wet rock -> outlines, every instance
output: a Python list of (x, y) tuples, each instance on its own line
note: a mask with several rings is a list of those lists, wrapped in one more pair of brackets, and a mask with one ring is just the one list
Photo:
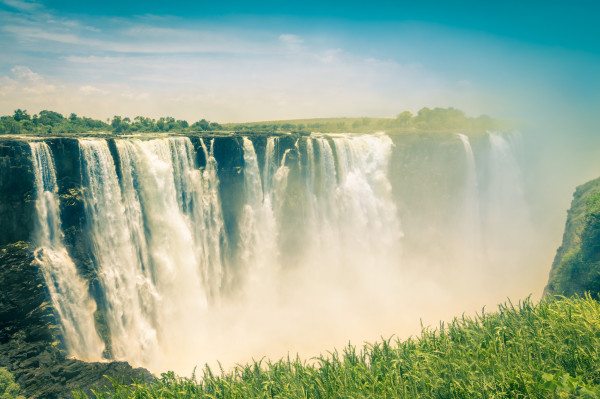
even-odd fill
[(150, 381), (154, 377), (146, 370), (133, 368), (124, 362), (86, 363), (82, 361), (66, 358), (59, 331), (59, 327), (46, 290), (43, 277), (33, 257), (31, 244), (24, 242), (18, 242), (0, 247), (0, 335), (0, 367), (5, 367), (14, 374), (26, 397), (31, 398), (62, 398), (71, 396), (72, 391), (81, 389), (88, 392), (92, 389), (111, 385), (106, 376), (129, 383), (134, 379)]

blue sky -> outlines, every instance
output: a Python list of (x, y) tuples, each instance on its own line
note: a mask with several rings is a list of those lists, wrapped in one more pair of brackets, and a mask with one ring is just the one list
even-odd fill
[(204, 118), (221, 122), (333, 116), (393, 116), (405, 109), (416, 111), (424, 106), (456, 106), (471, 115), (487, 114), (520, 119), (532, 114), (589, 114), (600, 105), (600, 27), (597, 1), (513, 1), (491, 2), (474, 1), (450, 2), (445, 1), (299, 2), (249, 2), (105, 1), (101, 2), (0, 0), (0, 114), (7, 114), (21, 107), (33, 113), (45, 108), (102, 118), (143, 115), (154, 117), (169, 115), (193, 121)]

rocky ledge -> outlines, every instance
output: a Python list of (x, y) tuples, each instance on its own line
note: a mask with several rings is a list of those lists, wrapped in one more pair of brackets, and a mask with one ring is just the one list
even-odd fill
[(134, 368), (124, 362), (107, 362), (89, 363), (67, 358), (60, 338), (58, 324), (54, 317), (41, 273), (33, 258), (30, 246), (25, 242), (18, 242), (0, 247), (0, 335), (0, 367), (5, 367), (13, 373), (27, 398), (42, 398), (49, 399), (70, 397), (73, 391), (83, 390), (85, 392), (112, 384), (107, 377), (128, 383), (134, 380), (149, 381), (154, 378), (146, 369)]

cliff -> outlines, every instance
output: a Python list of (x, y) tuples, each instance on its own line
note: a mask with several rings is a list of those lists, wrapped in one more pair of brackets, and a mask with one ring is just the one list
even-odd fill
[[(94, 159), (86, 157), (84, 143), (73, 137), (0, 137), (0, 332), (0, 366), (12, 371), (28, 397), (60, 398), (80, 387), (85, 390), (108, 383), (104, 375), (126, 380), (153, 378), (146, 370), (133, 368), (126, 363), (108, 361), (115, 358), (134, 360), (116, 351), (109, 318), (113, 297), (108, 297), (103, 270), (100, 265), (90, 209), (99, 206), (89, 198), (92, 187), (84, 173)], [(389, 220), (391, 215), (380, 210), (398, 212), (408, 256), (426, 255), (449, 268), (463, 261), (462, 250), (466, 244), (477, 251), (480, 243), (466, 239), (481, 232), (481, 213), (493, 208), (492, 204), (480, 211), (479, 206), (495, 196), (491, 186), (477, 183), (492, 180), (494, 170), (507, 170), (505, 163), (489, 161), (489, 155), (506, 149), (493, 145), (488, 135), (461, 136), (449, 132), (393, 134), (375, 139), (376, 143), (350, 142), (337, 136), (315, 135), (312, 141), (302, 134), (246, 134), (255, 152), (258, 196), (264, 194), (259, 179), (266, 179), (266, 170), (286, 169), (285, 173), (271, 178), (269, 191), (277, 198), (270, 255), (287, 270), (302, 267), (307, 257), (305, 241), (321, 232), (306, 222), (320, 212), (321, 218), (333, 211), (327, 202), (316, 202), (317, 196), (329, 193), (337, 206), (355, 210), (329, 222), (341, 231), (369, 235), (369, 227), (386, 226), (383, 219), (368, 223), (356, 222), (370, 207)], [(67, 344), (43, 272), (33, 255), (36, 213), (35, 173), (29, 141), (46, 142), (53, 157), (64, 246), (96, 307), (90, 311), (92, 328), (104, 342), (93, 359), (106, 358), (100, 363), (89, 363), (67, 358)], [(212, 249), (218, 249), (213, 260), (221, 258), (223, 267), (215, 276), (215, 293), (234, 296), (244, 281), (243, 246), (252, 244), (252, 236), (241, 226), (250, 196), (244, 154), (244, 140), (239, 134), (186, 134), (189, 152), (203, 175), (210, 173), (206, 151), (215, 157), (217, 179), (212, 175), (202, 183), (218, 189), (218, 207), (212, 207), (202, 220), (211, 219), (218, 228), (218, 235), (199, 245), (208, 260)], [(139, 201), (142, 216), (140, 233), (156, 248), (161, 248), (159, 237), (169, 240), (166, 232), (174, 234), (182, 228), (170, 230), (150, 218), (164, 210), (150, 199), (160, 198), (161, 189), (147, 190), (146, 197)], [(124, 184), (126, 155), (117, 140), (134, 138), (104, 136), (89, 138), (103, 143), (104, 153), (116, 175), (110, 179), (116, 186)], [(139, 173), (130, 176), (136, 196), (147, 182), (141, 179), (156, 166), (150, 162), (137, 164)], [(340, 190), (347, 190), (347, 201), (360, 197), (359, 188), (373, 201), (361, 204), (343, 203), (339, 200)], [(180, 188), (181, 203), (173, 196), (177, 216), (192, 217), (178, 208), (195, 194)], [(358, 167), (345, 186), (341, 185), (344, 161)], [(162, 253), (167, 258), (182, 248), (172, 244)], [(98, 197), (107, 191), (108, 182), (106, 178), (99, 181)], [(139, 262), (150, 270), (160, 264), (158, 256), (152, 261)], [(212, 192), (197, 202), (198, 209), (217, 195)], [(133, 253), (141, 258), (144, 248), (132, 244)], [(146, 135), (135, 139), (148, 140), (167, 137), (163, 135)], [(120, 200), (102, 208), (117, 210)], [(144, 274), (152, 285), (156, 275)], [(216, 297), (206, 294), (208, 307)], [(141, 288), (127, 285), (127, 293)], [(435, 274), (436, 270), (423, 270), (421, 274)], [(324, 168), (325, 162), (326, 156), (332, 167)], [(184, 258), (177, 265), (191, 264)], [(206, 232), (210, 226), (198, 229)]]
[[(0, 367), (5, 367), (13, 373), (27, 398), (67, 398), (74, 389), (87, 391), (110, 384), (108, 377), (129, 383), (133, 380), (152, 380), (153, 376), (146, 370), (132, 367), (124, 362), (110, 362), (90, 363), (68, 358), (60, 331), (59, 319), (52, 306), (51, 298), (39, 265), (34, 259), (35, 203), (34, 174), (28, 141), (43, 140), (50, 148), (54, 159), (60, 204), (60, 213), (64, 242), (81, 275), (89, 280), (91, 293), (100, 304), (102, 299), (90, 249), (91, 241), (86, 233), (86, 223), (78, 139), (72, 137), (24, 138), (0, 137), (0, 247)], [(212, 150), (218, 164), (219, 189), (224, 211), (223, 217), (231, 249), (236, 247), (238, 213), (243, 199), (235, 193), (241, 192), (243, 158), (241, 138), (228, 135), (205, 136), (204, 143), (208, 151)], [(207, 164), (200, 135), (189, 136), (197, 155), (196, 164), (202, 168)], [(118, 167), (119, 158), (113, 138), (107, 137), (108, 145)], [(97, 314), (98, 331), (102, 331), (102, 313)], [(293, 141), (285, 140), (288, 148), (293, 146)], [(259, 136), (254, 139), (260, 142), (266, 140)]]
[(133, 368), (124, 362), (88, 363), (66, 357), (58, 335), (58, 322), (55, 318), (39, 267), (33, 260), (32, 249), (28, 243), (22, 241), (0, 247), (0, 330), (0, 367), (5, 367), (13, 372), (26, 397), (47, 399), (69, 397), (72, 391), (82, 389), (86, 391), (110, 385), (105, 375), (129, 383), (134, 379), (150, 381), (153, 377), (146, 370)]
[(587, 291), (591, 292), (595, 297), (600, 291), (600, 178), (591, 181), (576, 188), (571, 206), (567, 214), (567, 219), (562, 244), (558, 249), (551, 270), (548, 284), (545, 289), (546, 294), (561, 295), (571, 295), (575, 294), (582, 295)]

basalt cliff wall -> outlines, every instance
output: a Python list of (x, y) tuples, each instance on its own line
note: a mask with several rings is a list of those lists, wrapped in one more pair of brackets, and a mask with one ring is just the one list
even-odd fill
[[(43, 140), (50, 148), (54, 159), (64, 243), (80, 274), (88, 281), (91, 295), (100, 303), (102, 299), (91, 247), (93, 243), (88, 234), (81, 169), (80, 139), (71, 137), (0, 137), (0, 367), (6, 367), (14, 373), (28, 398), (55, 398), (68, 396), (71, 391), (80, 388), (86, 390), (109, 383), (105, 376), (129, 381), (154, 378), (146, 370), (132, 367), (124, 362), (110, 361), (110, 352), (104, 362), (88, 363), (68, 358), (58, 319), (49, 296), (48, 288), (34, 257), (35, 216), (36, 212), (33, 164), (29, 142)], [(389, 177), (392, 184), (392, 192), (405, 235), (406, 247), (419, 251), (443, 240), (444, 232), (457, 223), (459, 202), (464, 202), (465, 172), (469, 167), (464, 145), (455, 133), (415, 134), (392, 135), (393, 148), (389, 166)], [(218, 166), (219, 191), (225, 232), (224, 257), (238, 259), (240, 213), (244, 203), (244, 157), (242, 136), (235, 135), (188, 135), (197, 155), (196, 164), (202, 170), (206, 165), (206, 152), (212, 153)], [(289, 187), (283, 199), (287, 212), (286, 223), (292, 226), (302, 224), (304, 217), (301, 164), (306, 164), (307, 152), (306, 135), (279, 135), (275, 157), (289, 167)], [(298, 231), (292, 228), (282, 231), (280, 238), (281, 251), (286, 257), (286, 264), (293, 265), (299, 255)], [(479, 174), (485, 174), (485, 154), (489, 152), (488, 135), (470, 136)], [(268, 134), (248, 135), (253, 143), (260, 168), (264, 169)], [(129, 139), (122, 137), (99, 138), (106, 140), (119, 173), (119, 156), (115, 140)], [(96, 327), (102, 336), (103, 322), (100, 318)], [(441, 248), (440, 257), (445, 256)]]

